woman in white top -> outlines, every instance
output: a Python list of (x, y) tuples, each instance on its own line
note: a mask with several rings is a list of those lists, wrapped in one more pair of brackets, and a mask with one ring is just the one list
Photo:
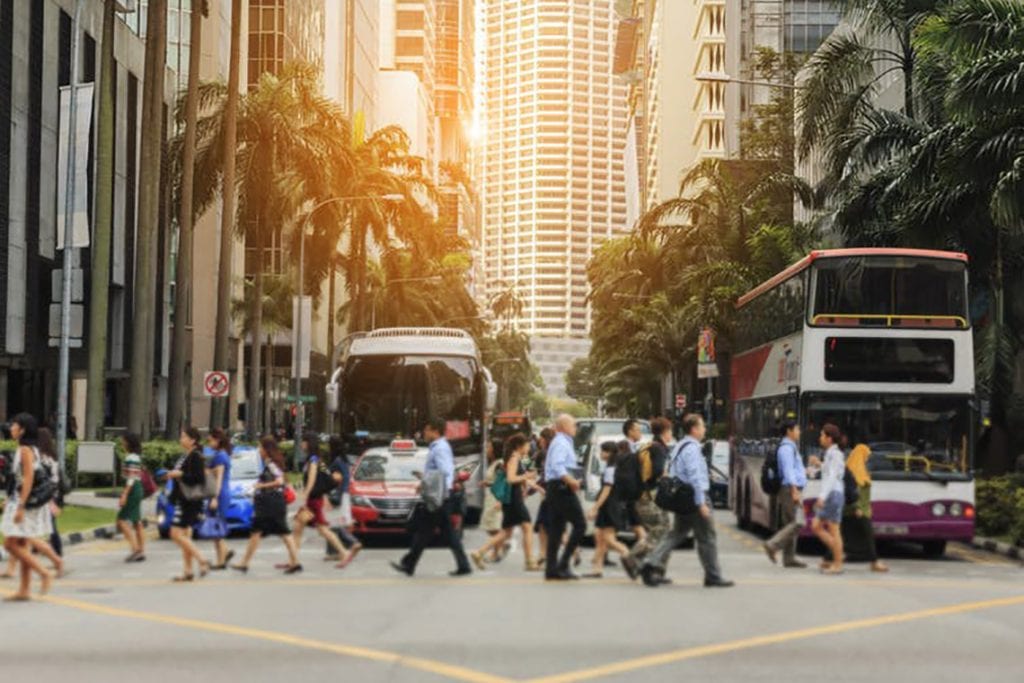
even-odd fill
[(617, 535), (619, 528), (623, 526), (624, 506), (621, 500), (615, 494), (614, 487), (616, 463), (621, 458), (631, 453), (630, 441), (623, 441), (618, 443), (606, 442), (602, 444), (600, 456), (605, 465), (602, 475), (602, 487), (594, 506), (587, 512), (587, 518), (595, 523), (595, 548), (592, 571), (584, 575), (585, 578), (602, 578), (605, 558), (609, 550), (613, 550), (629, 564), (629, 548), (619, 541)]
[(0, 524), (0, 532), (4, 537), (4, 547), (20, 563), (20, 584), (18, 592), (6, 598), (7, 601), (26, 601), (30, 599), (30, 588), (31, 572), (37, 572), (41, 578), (40, 594), (45, 594), (49, 589), (52, 577), (32, 555), (30, 539), (49, 536), (52, 531), (52, 523), (48, 504), (28, 508), (27, 504), (36, 478), (40, 473), (39, 455), (36, 445), (38, 438), (38, 428), (35, 418), (25, 413), (15, 416), (11, 425), (12, 436), (19, 444), (13, 463), (12, 471), (15, 481), (15, 487), (8, 497)]
[(844, 495), (844, 482), (845, 462), (843, 454), (838, 445), (842, 434), (835, 424), (825, 424), (822, 429), (819, 438), (819, 443), (824, 453), (821, 474), (821, 485), (819, 497), (815, 504), (816, 514), (812, 522), (812, 531), (831, 552), (832, 562), (823, 562), (822, 567), (823, 574), (842, 574), (844, 553), (840, 527), (845, 500)]

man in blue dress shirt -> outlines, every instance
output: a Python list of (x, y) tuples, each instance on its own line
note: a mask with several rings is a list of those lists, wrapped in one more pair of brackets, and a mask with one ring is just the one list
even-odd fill
[[(569, 564), (585, 533), (586, 521), (577, 493), (581, 485), (571, 472), (577, 467), (574, 439), (577, 430), (575, 420), (571, 415), (561, 414), (555, 420), (556, 435), (548, 448), (545, 463), (546, 498), (548, 510), (548, 539), (545, 574), (546, 580), (565, 580), (579, 578), (569, 569)], [(572, 531), (560, 559), (559, 550), (567, 522), (572, 525)]]
[(667, 562), (672, 551), (693, 531), (696, 540), (698, 555), (704, 571), (704, 587), (729, 587), (734, 583), (724, 579), (719, 568), (716, 543), (716, 536), (708, 493), (710, 488), (708, 468), (701, 445), (706, 433), (704, 421), (700, 415), (690, 414), (683, 417), (682, 426), (685, 436), (675, 449), (666, 474), (692, 486), (697, 510), (688, 514), (674, 514), (674, 524), (672, 530), (667, 533), (657, 547), (647, 558), (641, 571), (645, 585), (654, 587), (670, 582), (664, 575)]
[(423, 429), (423, 436), (430, 443), (423, 475), (432, 472), (439, 472), (443, 474), (446, 496), (444, 502), (439, 509), (431, 512), (423, 502), (418, 504), (413, 514), (413, 536), (410, 549), (400, 562), (392, 562), (392, 567), (396, 570), (412, 577), (423, 551), (432, 539), (435, 529), (439, 530), (443, 541), (448, 544), (456, 561), (456, 570), (449, 573), (453, 576), (461, 576), (471, 574), (471, 569), (459, 535), (452, 529), (451, 520), (455, 501), (451, 495), (455, 475), (454, 454), (448, 441), (444, 436), (447, 421), (439, 418), (431, 418)]
[(777, 503), (780, 516), (779, 531), (770, 539), (763, 546), (769, 558), (774, 564), (777, 560), (777, 553), (781, 550), (783, 554), (783, 566), (789, 568), (803, 568), (807, 566), (796, 559), (796, 546), (801, 525), (798, 516), (802, 501), (802, 492), (807, 482), (806, 470), (799, 452), (800, 427), (795, 420), (789, 420), (783, 424), (783, 437), (777, 449), (777, 460), (781, 487), (772, 503)]

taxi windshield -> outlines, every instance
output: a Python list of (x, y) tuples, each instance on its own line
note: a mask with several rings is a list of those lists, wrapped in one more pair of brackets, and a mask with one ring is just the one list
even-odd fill
[(355, 480), (367, 482), (392, 483), (401, 482), (414, 482), (418, 480), (414, 473), (423, 471), (424, 461), (419, 458), (410, 457), (400, 458), (381, 455), (369, 454), (361, 459), (353, 476)]

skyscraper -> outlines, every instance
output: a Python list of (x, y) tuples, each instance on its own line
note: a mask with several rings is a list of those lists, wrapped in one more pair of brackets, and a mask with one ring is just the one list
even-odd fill
[(486, 70), (483, 91), (483, 144), (480, 163), (486, 283), (488, 296), (513, 287), (525, 303), (518, 327), (531, 336), (534, 357), (550, 393), (564, 392), (564, 374), (572, 359), (587, 354), (589, 326), (586, 265), (595, 248), (605, 239), (626, 228), (623, 164), (626, 104), (625, 87), (612, 73), (617, 18), (610, 0), (483, 0)]

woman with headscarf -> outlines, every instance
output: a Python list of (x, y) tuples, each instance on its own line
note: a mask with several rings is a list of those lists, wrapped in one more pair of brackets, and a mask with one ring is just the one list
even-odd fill
[(858, 443), (849, 454), (846, 461), (846, 467), (856, 481), (858, 492), (857, 500), (847, 505), (843, 509), (842, 533), (845, 538), (844, 545), (853, 554), (866, 556), (871, 563), (871, 570), (877, 572), (889, 572), (888, 567), (878, 559), (871, 517), (871, 479), (867, 464), (871, 456), (870, 448), (862, 443)]

